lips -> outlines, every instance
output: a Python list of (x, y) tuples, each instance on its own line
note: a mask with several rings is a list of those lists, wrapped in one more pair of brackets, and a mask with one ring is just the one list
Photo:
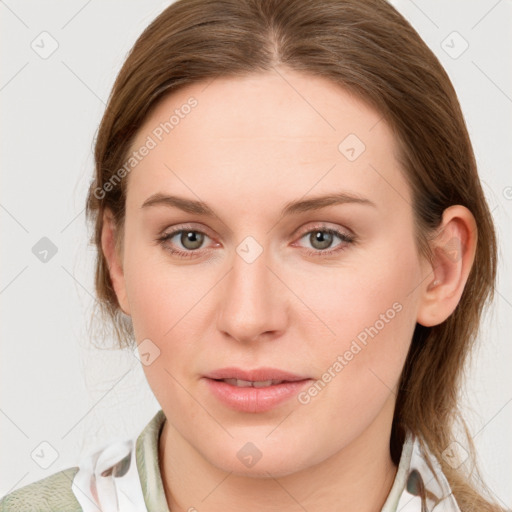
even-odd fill
[(239, 368), (224, 368), (207, 373), (203, 379), (209, 392), (223, 405), (240, 412), (251, 413), (262, 413), (273, 409), (290, 400), (313, 381), (310, 377), (299, 375), (273, 368), (262, 368), (251, 370), (243, 370)]
[[(223, 380), (233, 385), (248, 386), (252, 383), (272, 385), (284, 382), (294, 382), (309, 379), (309, 376), (295, 374), (282, 370), (274, 368), (259, 368), (250, 370), (246, 370), (234, 367), (229, 367), (212, 371), (204, 376), (214, 380)], [(272, 383), (268, 384), (269, 380)]]

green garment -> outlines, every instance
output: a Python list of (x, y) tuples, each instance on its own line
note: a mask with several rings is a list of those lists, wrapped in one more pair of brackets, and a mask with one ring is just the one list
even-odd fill
[[(12, 492), (0, 500), (0, 512), (70, 512), (97, 511), (107, 503), (117, 503), (121, 510), (130, 510), (140, 512), (170, 512), (168, 507), (159, 466), (159, 439), (166, 417), (160, 409), (136, 439), (129, 440), (129, 444), (121, 443), (109, 445), (96, 453), (106, 454), (101, 464), (94, 454), (82, 459), (80, 466), (66, 469)], [(416, 437), (408, 433), (404, 443), (395, 479), (381, 512), (430, 512), (434, 511), (461, 512), (438, 462), (426, 447), (422, 448)], [(121, 505), (121, 500), (129, 494), (137, 499)], [(123, 448), (112, 458), (112, 451), (107, 451), (117, 446)], [(101, 494), (96, 492), (97, 479), (101, 480)], [(125, 485), (124, 490), (119, 492), (121, 481)]]
[[(82, 512), (82, 509), (73, 492), (71, 486), (73, 479), (79, 468), (79, 466), (68, 468), (40, 480), (27, 485), (7, 495), (0, 500), (0, 512)], [(165, 415), (160, 409), (136, 439), (136, 460), (143, 494), (147, 509), (156, 512), (169, 512), (164, 491), (158, 463), (158, 443), (161, 429), (165, 420)]]

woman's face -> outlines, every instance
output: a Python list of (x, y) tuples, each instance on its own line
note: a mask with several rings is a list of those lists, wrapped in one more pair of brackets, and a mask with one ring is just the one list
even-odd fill
[[(132, 145), (133, 170), (129, 171), (122, 262), (124, 274), (116, 290), (124, 310), (131, 315), (147, 379), (175, 433), (215, 467), (241, 474), (288, 474), (311, 466), (352, 447), (367, 450), (389, 438), (396, 388), (418, 316), (421, 289), (429, 268), (418, 255), (415, 244), (410, 192), (397, 162), (394, 137), (378, 113), (328, 80), (283, 70), (241, 78), (224, 78), (185, 87), (165, 98), (149, 116)], [(292, 374), (301, 382), (278, 384), (261, 383), (261, 389), (212, 380), (231, 375), (243, 380), (293, 379), (274, 372), (250, 373), (268, 368)], [(228, 368), (225, 374), (213, 373)]]

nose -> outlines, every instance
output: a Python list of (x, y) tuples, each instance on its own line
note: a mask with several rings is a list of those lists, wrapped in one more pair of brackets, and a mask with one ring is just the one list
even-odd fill
[(252, 261), (241, 251), (234, 254), (232, 267), (227, 276), (223, 280), (218, 307), (218, 329), (225, 334), (243, 343), (257, 340), (274, 339), (284, 332), (287, 324), (290, 295), (278, 274), (265, 250)]

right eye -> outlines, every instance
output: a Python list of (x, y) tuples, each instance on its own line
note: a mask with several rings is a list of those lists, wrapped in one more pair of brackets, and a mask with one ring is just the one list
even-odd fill
[[(185, 228), (181, 227), (180, 229), (175, 229), (171, 232), (165, 233), (157, 239), (157, 242), (161, 244), (166, 250), (175, 255), (186, 258), (195, 257), (200, 255), (200, 249), (205, 239), (210, 237), (201, 231), (189, 228)], [(177, 239), (174, 242), (173, 239)]]

